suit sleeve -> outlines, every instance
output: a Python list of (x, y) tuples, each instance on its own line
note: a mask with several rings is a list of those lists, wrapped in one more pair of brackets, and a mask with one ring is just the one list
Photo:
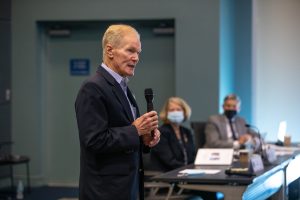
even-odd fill
[(106, 94), (104, 94), (103, 89), (96, 84), (89, 81), (88, 83), (84, 84), (79, 92), (76, 100), (75, 107), (81, 145), (84, 145), (88, 149), (97, 153), (107, 153), (133, 151), (137, 151), (139, 147), (139, 137), (136, 129), (128, 119), (127, 122), (124, 113), (122, 114), (121, 108), (117, 101)]
[(206, 142), (205, 147), (212, 148), (233, 148), (233, 141), (230, 139), (222, 139), (221, 135), (220, 130), (212, 118), (210, 118), (207, 123), (205, 130), (205, 132)]

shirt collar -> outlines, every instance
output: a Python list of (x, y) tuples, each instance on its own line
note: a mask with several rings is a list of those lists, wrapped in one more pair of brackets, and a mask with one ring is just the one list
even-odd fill
[(126, 84), (127, 84), (129, 80), (128, 77), (123, 77), (114, 71), (110, 68), (108, 67), (103, 63), (101, 65), (109, 74), (113, 76), (116, 81), (120, 84), (123, 79), (124, 79)]
[[(229, 120), (223, 112), (223, 115), (227, 123), (229, 123)], [(236, 121), (236, 117), (238, 116), (234, 116), (231, 121), (234, 122)]]

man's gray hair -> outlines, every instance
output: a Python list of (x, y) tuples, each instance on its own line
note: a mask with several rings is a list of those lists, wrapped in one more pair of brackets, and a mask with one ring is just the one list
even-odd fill
[(224, 103), (228, 100), (236, 100), (240, 106), (241, 102), (241, 100), (238, 95), (231, 93), (233, 94), (229, 94), (225, 96), (223, 103)]

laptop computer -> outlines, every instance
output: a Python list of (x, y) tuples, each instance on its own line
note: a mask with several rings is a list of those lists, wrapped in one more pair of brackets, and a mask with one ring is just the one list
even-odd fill
[(284, 137), (286, 134), (287, 126), (287, 122), (285, 121), (280, 121), (277, 135), (277, 141), (278, 141), (277, 143), (282, 145), (284, 141)]
[(232, 163), (234, 149), (225, 148), (199, 148), (197, 152), (196, 158), (194, 162), (195, 165), (231, 165)]

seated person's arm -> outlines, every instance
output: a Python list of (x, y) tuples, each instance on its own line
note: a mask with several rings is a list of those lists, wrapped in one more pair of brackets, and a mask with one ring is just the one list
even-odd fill
[(238, 141), (239, 141), (240, 146), (247, 149), (251, 149), (255, 151), (258, 151), (261, 145), (261, 143), (258, 135), (257, 134), (253, 134), (252, 132), (248, 133), (247, 133), (240, 136)]

